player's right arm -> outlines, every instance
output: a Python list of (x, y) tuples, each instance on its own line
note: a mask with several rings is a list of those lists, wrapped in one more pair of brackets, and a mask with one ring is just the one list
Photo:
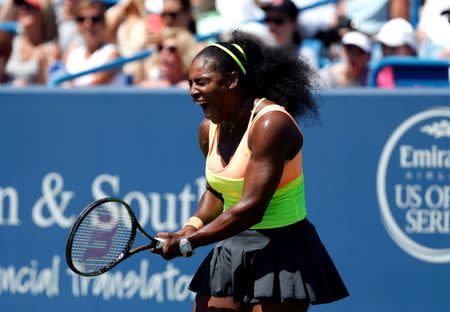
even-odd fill
[[(218, 193), (206, 182), (206, 189), (198, 203), (197, 208), (193, 215), (201, 219), (205, 225), (214, 220), (223, 210), (223, 198), (220, 193)], [(210, 122), (208, 119), (204, 119), (199, 126), (198, 141), (201, 150), (206, 158), (208, 154), (209, 150), (209, 130)], [(196, 230), (193, 226), (187, 226), (182, 230)]]
[[(206, 189), (201, 198), (199, 202), (196, 210), (194, 216), (198, 217), (206, 224), (210, 222), (216, 218), (223, 210), (223, 200), (222, 196), (213, 189), (211, 187), (207, 182), (206, 184)], [(198, 140), (199, 145), (206, 159), (209, 151), (209, 132), (210, 122), (208, 119), (204, 119), (201, 123), (199, 127)]]

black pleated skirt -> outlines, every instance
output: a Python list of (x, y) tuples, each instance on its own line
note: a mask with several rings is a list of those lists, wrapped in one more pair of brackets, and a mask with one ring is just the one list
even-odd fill
[(317, 304), (333, 302), (349, 295), (347, 290), (333, 262), (321, 241), (313, 225), (306, 219), (282, 228), (262, 230), (248, 230), (220, 242), (215, 247), (207, 256), (200, 266), (193, 278), (189, 288), (198, 294), (219, 297), (233, 297), (236, 302), (253, 304), (263, 302), (283, 302), (299, 300), (307, 300), (312, 304)]

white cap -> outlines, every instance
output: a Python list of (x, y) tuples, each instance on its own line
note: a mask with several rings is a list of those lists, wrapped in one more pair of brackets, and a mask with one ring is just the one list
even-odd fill
[(368, 53), (371, 53), (371, 43), (369, 37), (365, 35), (362, 33), (355, 31), (351, 31), (347, 33), (342, 37), (342, 44), (347, 45), (353, 45), (358, 47)]
[(385, 23), (380, 30), (376, 37), (378, 41), (390, 47), (398, 47), (406, 44), (415, 49), (416, 47), (416, 42), (414, 30), (412, 26), (409, 22), (402, 18), (394, 18)]

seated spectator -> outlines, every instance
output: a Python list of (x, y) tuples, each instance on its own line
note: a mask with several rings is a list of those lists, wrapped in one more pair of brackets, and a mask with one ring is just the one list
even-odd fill
[(322, 79), (323, 86), (327, 88), (335, 88), (359, 86), (366, 86), (368, 81), (368, 67), (371, 51), (371, 43), (369, 37), (359, 32), (353, 31), (345, 34), (342, 39), (344, 57), (342, 61), (322, 69), (319, 73)]
[(9, 59), (12, 50), (13, 34), (4, 30), (0, 30), (0, 84), (9, 84), (12, 82), (12, 78), (6, 73), (6, 65)]
[(414, 30), (412, 26), (409, 22), (402, 18), (396, 18), (391, 20), (384, 24), (380, 31), (376, 37), (377, 41), (381, 44), (383, 57), (392, 56), (416, 56), (416, 41), (415, 34)]
[(49, 65), (59, 58), (60, 52), (57, 41), (57, 27), (55, 14), (51, 0), (16, 0), (15, 3), (18, 10), (17, 22), (21, 30), (19, 35), (15, 37), (11, 56), (6, 68), (7, 72), (13, 79), (14, 86), (23, 86), (33, 84), (45, 84), (47, 80), (47, 72)]
[(181, 28), (164, 28), (161, 33), (160, 40), (158, 43), (158, 51), (149, 58), (147, 70), (148, 75), (147, 80), (143, 81), (140, 85), (144, 87), (153, 88), (175, 87), (188, 88), (187, 78), (190, 65), (194, 57), (198, 51), (196, 40), (189, 31)]
[[(71, 74), (76, 73), (106, 64), (119, 57), (117, 45), (107, 42), (107, 33), (105, 21), (105, 6), (100, 2), (93, 0), (80, 0), (77, 4), (75, 11), (77, 24), (85, 44), (69, 50), (65, 63), (66, 71)], [(126, 82), (125, 77), (120, 70), (110, 70), (106, 71), (101, 71), (79, 77), (71, 81), (70, 86), (83, 86), (81, 87), (100, 85), (124, 85)]]
[[(122, 0), (107, 10), (106, 15), (106, 20), (111, 37), (111, 40), (117, 43), (120, 54), (125, 57), (129, 57), (141, 52), (146, 48), (147, 42), (147, 31), (146, 18), (147, 14), (144, 4), (144, 0)], [(137, 84), (144, 78), (144, 61), (133, 61), (125, 64), (123, 68), (124, 71), (127, 75), (132, 77), (133, 83)]]
[(290, 0), (283, 0), (279, 1), (275, 1), (268, 3), (262, 1), (261, 6), (265, 13), (265, 17), (264, 20), (277, 43), (281, 46), (289, 49), (303, 58), (315, 69), (319, 68), (319, 64), (317, 54), (312, 49), (302, 46), (302, 36), (297, 22), (298, 16), (298, 9), (294, 3)]
[[(337, 0), (336, 3), (335, 15), (333, 21), (334, 26), (326, 31), (320, 31), (315, 37), (321, 40), (326, 48), (324, 53), (330, 62), (336, 62), (343, 57), (341, 42), (343, 35), (350, 31), (357, 31), (368, 35), (372, 41), (372, 36), (376, 35), (384, 24), (390, 19), (400, 17), (407, 19), (409, 18), (410, 0), (375, 0), (371, 1), (365, 0)], [(371, 58), (379, 57), (375, 50)]]
[[(381, 29), (376, 38), (381, 45), (382, 57), (397, 56), (416, 56), (416, 41), (414, 29), (409, 22), (401, 18), (395, 18), (387, 22)], [(394, 76), (394, 71), (392, 67), (386, 66), (377, 74), (377, 86), (381, 88), (391, 88), (395, 87)]]

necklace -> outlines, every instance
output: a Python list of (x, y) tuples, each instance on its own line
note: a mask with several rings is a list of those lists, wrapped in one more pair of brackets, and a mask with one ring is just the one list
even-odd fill
[(233, 134), (233, 131), (238, 124), (244, 114), (247, 110), (247, 108), (252, 101), (247, 102), (249, 103), (245, 103), (238, 117), (233, 123), (231, 126), (227, 126), (225, 123), (221, 123), (220, 125), (223, 130), (230, 134)]
[(227, 126), (225, 123), (221, 123), (221, 128), (232, 135), (233, 131), (238, 124), (242, 117), (245, 110), (246, 109), (242, 109), (238, 117), (235, 121), (231, 126)]

